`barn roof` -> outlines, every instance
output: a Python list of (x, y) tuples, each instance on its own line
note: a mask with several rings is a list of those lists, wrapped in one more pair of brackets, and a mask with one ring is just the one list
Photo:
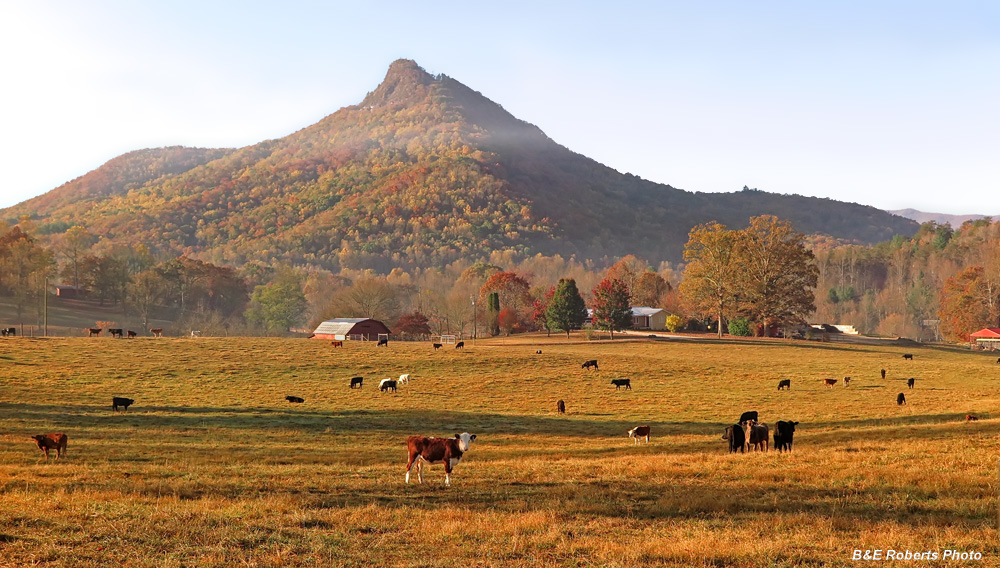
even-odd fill
[(970, 334), (970, 338), (975, 339), (995, 339), (1000, 338), (1000, 328), (985, 328), (981, 330), (974, 333)]
[(353, 327), (359, 323), (364, 322), (369, 320), (369, 318), (336, 318), (322, 322), (314, 331), (313, 334), (348, 335)]

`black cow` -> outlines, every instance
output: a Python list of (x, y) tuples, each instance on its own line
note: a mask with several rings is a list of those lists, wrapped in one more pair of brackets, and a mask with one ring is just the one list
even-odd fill
[(133, 404), (134, 400), (129, 398), (119, 397), (113, 397), (113, 410), (117, 411), (119, 406), (123, 407), (124, 411), (127, 411), (129, 406)]
[(997, 363), (998, 364), (1000, 364), (1000, 358), (998, 358)]
[(915, 378), (911, 378), (907, 380), (907, 385), (910, 389), (914, 388), (915, 380)]
[(780, 390), (783, 388), (790, 390), (790, 379), (784, 379), (779, 382), (778, 386), (778, 390)]
[(902, 392), (897, 394), (897, 405), (907, 405), (904, 394)]
[(108, 331), (111, 336), (116, 338), (120, 338), (124, 337), (124, 333), (123, 329), (119, 328), (109, 328)]
[(557, 411), (560, 413), (564, 413), (566, 412), (566, 408), (565, 403), (563, 400), (558, 400), (557, 403)]
[(775, 448), (780, 452), (786, 449), (790, 452), (792, 449), (793, 436), (795, 431), (795, 427), (800, 422), (790, 421), (777, 421), (773, 436)]
[(377, 347), (382, 346), (388, 346), (388, 338), (380, 338), (377, 343)]
[(599, 370), (597, 360), (588, 360), (581, 365), (581, 367), (585, 369), (590, 369), (592, 366), (595, 370)]
[(442, 344), (438, 343), (432, 343), (432, 348), (433, 346), (434, 350), (437, 350), (443, 346)]
[(847, 376), (848, 377), (844, 377), (844, 385), (845, 387), (849, 386), (851, 379), (851, 377)]
[(913, 355), (911, 354), (903, 354), (904, 361), (905, 360), (913, 360)]
[(464, 341), (460, 341), (456, 343), (455, 348), (458, 349), (464, 349)]
[(397, 391), (397, 381), (389, 379), (383, 379), (380, 384), (379, 388), (381, 392), (388, 392), (390, 389), (393, 393)]
[(631, 390), (630, 379), (613, 379), (610, 383), (616, 386), (616, 390), (618, 390), (622, 387), (624, 387), (628, 390)]
[(3, 337), (9, 336), (14, 337), (12, 336), (16, 336), (16, 328), (12, 327), (8, 328), (4, 328), (0, 329), (0, 335), (5, 336)]
[(284, 398), (290, 403), (304, 403), (304, 399), (300, 397), (294, 396), (289, 395)]
[(136, 338), (138, 333), (132, 330), (128, 330), (126, 336), (127, 334), (127, 338), (131, 339), (132, 338)]
[(730, 453), (745, 452), (745, 434), (742, 425), (736, 424), (737, 425), (728, 426), (721, 439), (729, 441), (729, 449)]
[(758, 411), (748, 411), (743, 413), (742, 413), (738, 421), (739, 424), (743, 424), (743, 423), (748, 421), (752, 421), (756, 422), (758, 419)]
[(885, 369), (881, 369), (881, 378), (884, 379), (886, 378), (886, 371)]
[(363, 377), (354, 377), (350, 379), (350, 388), (362, 388), (363, 386)]

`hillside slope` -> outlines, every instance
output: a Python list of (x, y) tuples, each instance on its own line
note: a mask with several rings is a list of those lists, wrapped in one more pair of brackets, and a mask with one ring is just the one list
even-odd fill
[(652, 261), (679, 260), (691, 226), (714, 219), (736, 228), (744, 226), (750, 216), (768, 213), (792, 220), (798, 230), (864, 243), (886, 240), (896, 234), (914, 234), (918, 224), (873, 208), (823, 199), (748, 190), (721, 194), (693, 193), (623, 174), (555, 143), (537, 127), (520, 120), (479, 93), (444, 75), (431, 76), (410, 60), (393, 62), (383, 82), (358, 105), (347, 107), (290, 136), (235, 150), (164, 149), (133, 152), (45, 195), (0, 212), (6, 219), (27, 213), (55, 230), (79, 223), (114, 241), (139, 242), (165, 253), (185, 253), (218, 263), (283, 260), (329, 267), (377, 268), (436, 266), (504, 250), (518, 254), (555, 253), (593, 258), (636, 253)]

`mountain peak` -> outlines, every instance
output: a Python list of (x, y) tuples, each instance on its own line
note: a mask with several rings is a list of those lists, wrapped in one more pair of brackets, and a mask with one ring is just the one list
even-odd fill
[(369, 93), (360, 105), (366, 107), (370, 106), (374, 107), (395, 104), (404, 104), (411, 103), (426, 96), (427, 87), (435, 81), (434, 77), (429, 74), (414, 61), (407, 59), (398, 59), (391, 64), (383, 81), (375, 90)]

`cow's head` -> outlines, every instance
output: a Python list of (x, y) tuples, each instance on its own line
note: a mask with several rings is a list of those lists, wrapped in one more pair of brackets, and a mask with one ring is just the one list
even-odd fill
[(454, 435), (457, 440), (459, 445), (459, 449), (463, 452), (468, 451), (470, 446), (471, 442), (475, 441), (477, 435), (467, 433), (458, 434)]

